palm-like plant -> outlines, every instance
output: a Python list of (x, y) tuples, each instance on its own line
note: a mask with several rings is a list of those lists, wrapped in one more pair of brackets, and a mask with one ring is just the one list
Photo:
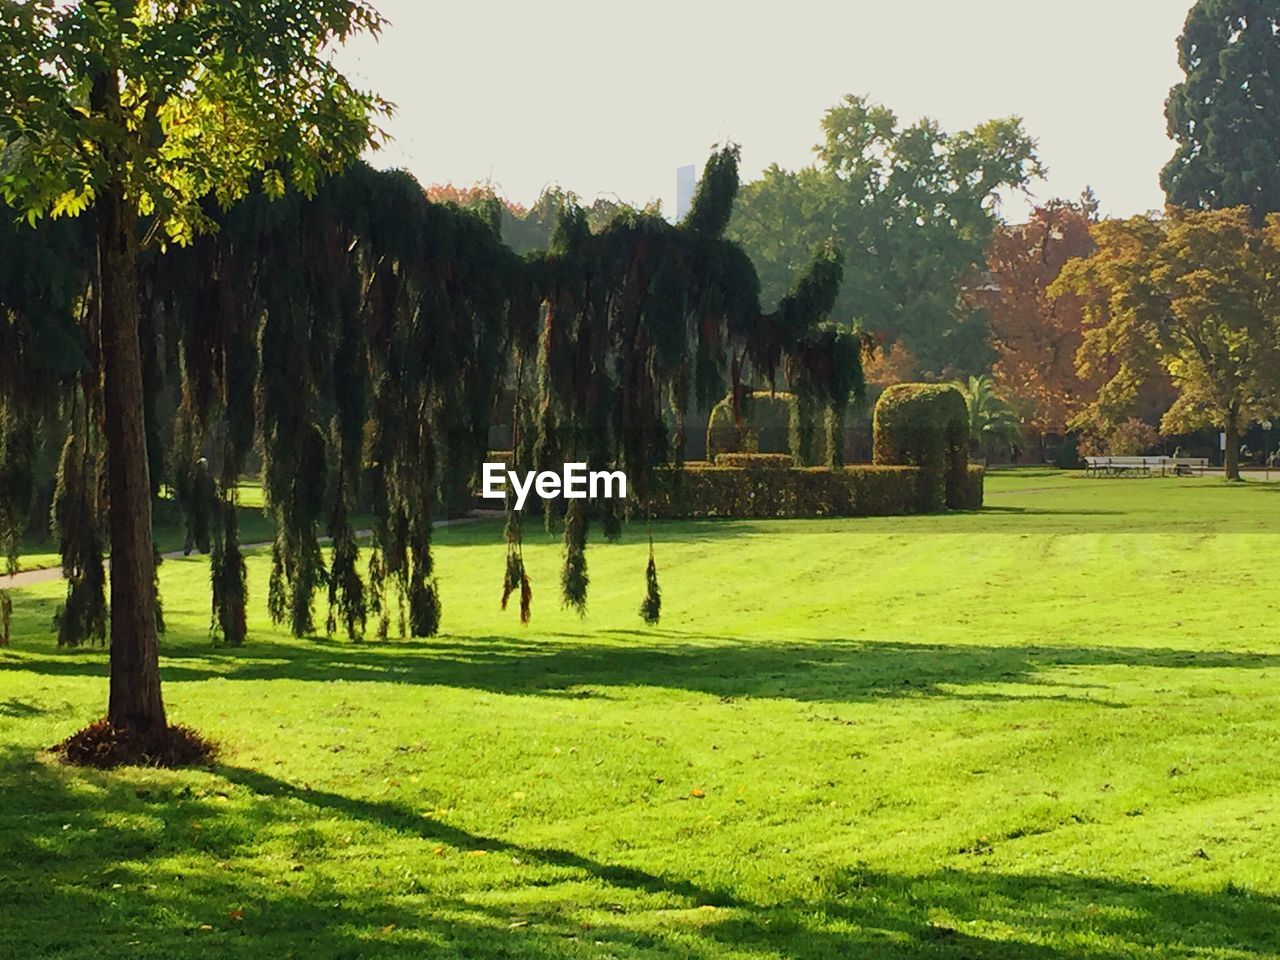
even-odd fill
[(987, 374), (970, 376), (966, 382), (956, 382), (955, 385), (965, 397), (968, 406), (972, 452), (990, 460), (995, 453), (1008, 451), (1021, 436), (1021, 425), (1019, 417), (1011, 407), (996, 394), (994, 382)]

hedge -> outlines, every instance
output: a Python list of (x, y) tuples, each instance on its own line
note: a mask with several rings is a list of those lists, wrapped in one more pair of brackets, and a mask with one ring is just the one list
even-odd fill
[(731, 398), (722, 399), (712, 408), (707, 427), (706, 454), (708, 460), (715, 461), (718, 455), (729, 453), (789, 453), (792, 412), (795, 400), (791, 393), (756, 391), (742, 394), (742, 427), (735, 423)]
[(968, 408), (963, 394), (953, 386), (932, 384), (897, 384), (886, 389), (877, 403), (874, 415), (874, 463), (882, 465), (913, 465), (921, 468), (920, 502), (923, 511), (932, 512), (946, 508), (963, 509), (972, 499), (968, 467), (969, 429)]
[(982, 508), (984, 501), (984, 487), (985, 469), (979, 464), (968, 464), (963, 496), (959, 509), (968, 510), (978, 510)]
[[(808, 518), (832, 516), (891, 516), (928, 512), (933, 508), (921, 491), (928, 491), (921, 468), (908, 465), (854, 465), (833, 470), (823, 467), (788, 467), (789, 455), (722, 455), (716, 465), (701, 461), (658, 471), (657, 488), (647, 507), (657, 519), (743, 518)], [(958, 509), (980, 509), (983, 501), (984, 473), (982, 466), (968, 464)], [(489, 451), (488, 460), (509, 463), (509, 451)], [(642, 516), (645, 508), (633, 499), (629, 505), (634, 517)], [(493, 508), (493, 501), (478, 499), (477, 505)], [(529, 508), (535, 513), (540, 510), (540, 500)]]
[(655, 518), (680, 519), (719, 518), (791, 518), (837, 516), (885, 516), (919, 512), (919, 468), (908, 466), (885, 466), (861, 465), (832, 470), (825, 468), (754, 469), (720, 466), (686, 467), (682, 470), (663, 471), (649, 508)]
[(790, 453), (746, 453), (725, 452), (717, 454), (714, 462), (716, 466), (749, 469), (767, 469), (784, 470), (793, 467), (793, 459)]

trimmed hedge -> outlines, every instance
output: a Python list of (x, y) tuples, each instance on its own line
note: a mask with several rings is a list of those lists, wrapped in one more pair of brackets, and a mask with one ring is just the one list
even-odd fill
[(966, 479), (962, 500), (959, 509), (968, 510), (978, 510), (982, 508), (984, 501), (984, 488), (985, 470), (983, 466), (976, 464), (968, 464)]
[(832, 471), (826, 468), (752, 469), (715, 466), (665, 471), (650, 504), (654, 517), (671, 519), (730, 518), (794, 518), (836, 516), (886, 516), (918, 512), (920, 471), (917, 467), (860, 465)]
[[(703, 461), (687, 462), (682, 469), (659, 470), (657, 487), (649, 505), (657, 519), (742, 518), (811, 518), (837, 516), (892, 516), (927, 512), (921, 468), (908, 465), (855, 465), (833, 470), (823, 467), (789, 467), (790, 455), (722, 454), (716, 465)], [(967, 465), (961, 509), (980, 509), (983, 503), (984, 469), (977, 465)], [(487, 460), (510, 464), (510, 451), (489, 451)], [(492, 508), (493, 502), (477, 498), (477, 505)], [(531, 510), (538, 512), (542, 503), (535, 498)], [(633, 499), (629, 507), (637, 511), (643, 509)]]
[(717, 454), (714, 462), (716, 466), (749, 469), (763, 469), (784, 470), (793, 467), (793, 459), (790, 453), (747, 453), (725, 452)]
[(742, 427), (735, 424), (731, 398), (722, 399), (712, 408), (707, 427), (706, 454), (708, 460), (716, 461), (718, 456), (727, 453), (789, 453), (791, 422), (794, 399), (792, 394), (784, 392), (753, 391), (742, 395)]
[(931, 384), (897, 384), (886, 389), (875, 406), (873, 462), (882, 465), (913, 465), (921, 468), (920, 505), (925, 512), (939, 511), (945, 508), (962, 509), (972, 500), (968, 467), (969, 429), (968, 408), (963, 394), (954, 386)]

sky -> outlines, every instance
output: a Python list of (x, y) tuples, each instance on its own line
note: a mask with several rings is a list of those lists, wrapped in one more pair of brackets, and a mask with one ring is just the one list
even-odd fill
[[(548, 186), (557, 183), (589, 202), (603, 195), (639, 205), (658, 198), (669, 213), (675, 206), (675, 169), (682, 164), (703, 164), (714, 144), (732, 141), (742, 146), (742, 178), (752, 180), (771, 163), (794, 169), (812, 162), (822, 113), (847, 93), (863, 94), (890, 107), (904, 123), (929, 115), (953, 132), (994, 117), (1021, 116), (1049, 175), (1032, 186), (1032, 200), (1078, 196), (1087, 185), (1095, 190), (1105, 215), (1129, 215), (1164, 205), (1157, 174), (1174, 150), (1166, 135), (1163, 105), (1169, 89), (1180, 78), (1175, 43), (1192, 0), (794, 0), (768, 4), (755, 0), (505, 0), (372, 0), (390, 23), (378, 42), (359, 37), (336, 54), (352, 80), (397, 104), (385, 127), (395, 140), (369, 159), (379, 167), (404, 167), (425, 184), (491, 182), (502, 195), (528, 205)], [(1009, 195), (1001, 205), (1007, 220), (1024, 218), (1029, 200)]]

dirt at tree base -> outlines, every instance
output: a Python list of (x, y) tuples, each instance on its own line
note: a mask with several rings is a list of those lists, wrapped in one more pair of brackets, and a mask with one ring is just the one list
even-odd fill
[(197, 766), (209, 763), (217, 753), (215, 745), (193, 729), (177, 723), (155, 732), (141, 733), (129, 727), (116, 726), (103, 719), (91, 724), (50, 749), (51, 755), (68, 764), (106, 769), (121, 766), (146, 766), (172, 768)]

